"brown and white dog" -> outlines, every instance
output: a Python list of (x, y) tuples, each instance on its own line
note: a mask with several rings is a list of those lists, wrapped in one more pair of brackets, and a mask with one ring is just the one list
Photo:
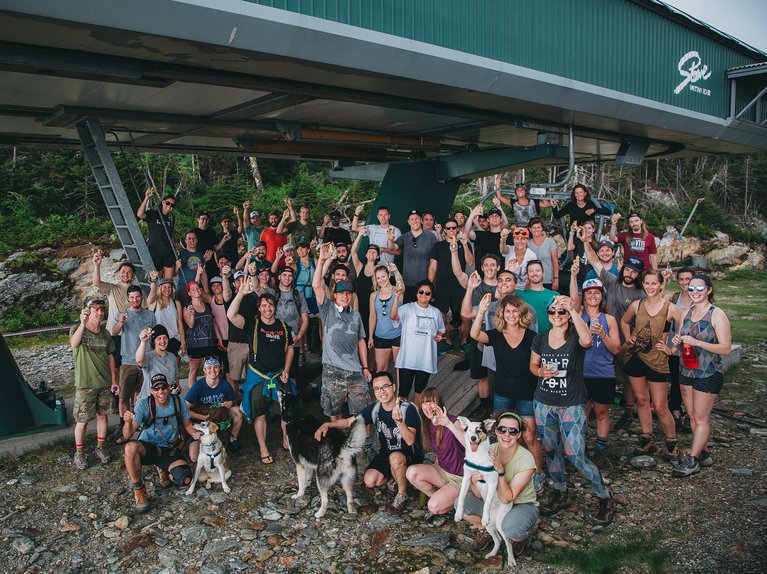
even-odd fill
[(506, 504), (501, 502), (497, 494), (497, 487), (500, 477), (495, 469), (488, 453), (491, 445), (489, 438), (495, 423), (494, 419), (487, 419), (482, 422), (472, 422), (464, 417), (458, 417), (458, 422), (464, 430), (465, 456), (462, 482), (455, 513), (455, 521), (459, 522), (463, 517), (464, 501), (471, 484), (472, 473), (476, 471), (482, 473), (482, 480), (476, 485), (484, 502), (481, 522), (491, 536), (494, 544), (492, 550), (485, 556), (488, 558), (496, 555), (500, 548), (501, 540), (505, 542), (509, 566), (516, 566), (511, 544), (502, 531), (502, 523), (504, 518), (512, 508), (513, 503)]
[(226, 481), (231, 475), (231, 471), (228, 466), (226, 450), (217, 435), (218, 424), (207, 421), (203, 421), (192, 425), (195, 429), (201, 432), (199, 453), (194, 478), (185, 494), (190, 495), (194, 492), (198, 480), (207, 481), (206, 488), (210, 490), (212, 483), (221, 483), (225, 493), (232, 492)]

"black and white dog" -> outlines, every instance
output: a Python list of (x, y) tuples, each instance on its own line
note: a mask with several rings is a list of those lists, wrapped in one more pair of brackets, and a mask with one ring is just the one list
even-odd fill
[(472, 472), (477, 471), (482, 473), (482, 480), (477, 485), (484, 502), (481, 522), (491, 536), (494, 544), (492, 550), (485, 556), (488, 558), (496, 555), (500, 548), (501, 540), (505, 543), (510, 567), (516, 565), (511, 544), (502, 531), (502, 522), (507, 513), (511, 510), (513, 503), (502, 503), (497, 494), (497, 487), (500, 477), (495, 469), (488, 453), (491, 445), (489, 438), (495, 423), (494, 419), (487, 419), (482, 422), (472, 422), (464, 417), (458, 417), (458, 422), (464, 430), (465, 456), (461, 488), (456, 507), (455, 521), (459, 522), (463, 517), (465, 497), (470, 487)]
[(282, 419), (286, 424), (286, 432), (291, 456), (296, 466), (298, 485), (298, 492), (291, 498), (296, 499), (304, 495), (312, 475), (316, 470), (316, 481), (321, 499), (321, 506), (314, 516), (321, 519), (326, 513), (328, 505), (328, 491), (340, 479), (346, 498), (348, 513), (355, 514), (356, 510), (353, 503), (353, 484), (356, 477), (356, 455), (362, 452), (364, 445), (366, 432), (364, 423), (356, 420), (350, 428), (348, 434), (339, 429), (329, 429), (326, 435), (319, 441), (315, 440), (314, 435), (321, 423), (314, 417), (310, 415), (301, 416), (299, 412), (299, 400), (294, 395), (278, 390)]

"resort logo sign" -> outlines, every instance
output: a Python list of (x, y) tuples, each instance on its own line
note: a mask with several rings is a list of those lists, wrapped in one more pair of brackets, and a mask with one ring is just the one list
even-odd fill
[(674, 94), (680, 94), (689, 84), (689, 90), (707, 96), (711, 95), (710, 89), (703, 88), (695, 84), (702, 80), (706, 80), (710, 77), (712, 72), (707, 65), (703, 64), (700, 56), (697, 51), (689, 51), (679, 60), (678, 67), (679, 74), (684, 78), (674, 90)]

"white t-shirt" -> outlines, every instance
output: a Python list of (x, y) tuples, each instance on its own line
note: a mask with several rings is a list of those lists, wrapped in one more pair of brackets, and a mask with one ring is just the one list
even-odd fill
[(445, 333), (445, 327), (441, 312), (436, 308), (430, 305), (426, 308), (422, 308), (416, 303), (410, 303), (399, 307), (398, 312), (402, 331), (400, 349), (395, 366), (399, 368), (404, 368), (432, 373), (437, 373), (437, 344), (433, 339), (438, 332)]
[(508, 251), (504, 257), (505, 261), (504, 269), (513, 271), (518, 277), (517, 288), (522, 289), (526, 288), (527, 278), (527, 262), (537, 259), (537, 255), (528, 247), (526, 252), (520, 265), (518, 267), (514, 260), (516, 259), (514, 246), (510, 245)]
[[(378, 245), (381, 248), (388, 248), (388, 238), (387, 229), (384, 229), (380, 224), (372, 224), (368, 226), (368, 235), (370, 244)], [(394, 255), (388, 253), (380, 252), (380, 264), (385, 265), (394, 261)], [(396, 240), (401, 235), (401, 231), (395, 226), (389, 226), (394, 228), (394, 236), (393, 240)]]

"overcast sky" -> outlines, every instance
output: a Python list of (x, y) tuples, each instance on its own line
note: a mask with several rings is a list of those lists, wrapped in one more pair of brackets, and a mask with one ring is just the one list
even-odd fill
[(661, 0), (664, 2), (677, 8), (715, 28), (732, 36), (762, 51), (767, 53), (767, 0)]

